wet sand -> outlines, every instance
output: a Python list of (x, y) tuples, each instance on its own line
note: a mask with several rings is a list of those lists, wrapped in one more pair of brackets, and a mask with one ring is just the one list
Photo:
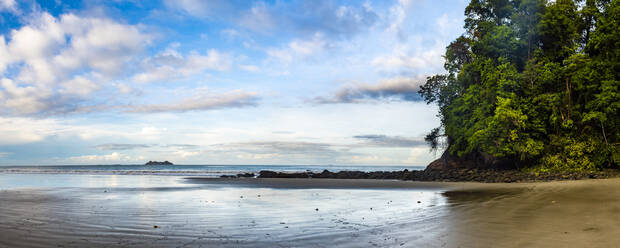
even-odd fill
[(620, 179), (611, 179), (534, 183), (500, 184), (386, 181), (382, 180), (282, 179), (214, 179), (161, 176), (92, 176), (78, 175), (34, 178), (37, 183), (15, 186), (10, 183), (17, 175), (0, 175), (0, 247), (617, 247), (620, 242)]
[(461, 247), (620, 247), (620, 179), (610, 179), (568, 181), (537, 183), (473, 185), (468, 189), (444, 192), (449, 208), (450, 225), (449, 230), (449, 243)]

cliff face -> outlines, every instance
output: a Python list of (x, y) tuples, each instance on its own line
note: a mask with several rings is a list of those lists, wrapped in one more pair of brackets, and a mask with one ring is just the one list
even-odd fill
[(513, 169), (517, 168), (516, 162), (511, 160), (505, 159), (499, 159), (494, 157), (490, 155), (479, 153), (475, 153), (460, 157), (450, 154), (448, 150), (446, 150), (439, 159), (437, 159), (429, 164), (424, 171), (441, 170), (472, 169)]

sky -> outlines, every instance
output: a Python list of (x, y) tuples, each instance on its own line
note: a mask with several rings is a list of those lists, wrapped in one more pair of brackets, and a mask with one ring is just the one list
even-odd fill
[(444, 72), (442, 56), (448, 44), (462, 34), (466, 0), (335, 1), (133, 0), (90, 0), (60, 1), (0, 0), (0, 165), (97, 164), (140, 164), (150, 160), (168, 160), (178, 164), (425, 165), (441, 154), (431, 152), (422, 137), (438, 125), (437, 106), (425, 104), (417, 92), (427, 76)]

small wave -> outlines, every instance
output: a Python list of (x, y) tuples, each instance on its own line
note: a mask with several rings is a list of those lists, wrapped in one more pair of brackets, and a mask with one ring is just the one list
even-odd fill
[(0, 173), (15, 174), (79, 174), (102, 175), (160, 175), (183, 176), (197, 176), (218, 177), (222, 175), (233, 175), (244, 173), (257, 173), (250, 171), (209, 171), (187, 170), (68, 170), (46, 169), (0, 169)]

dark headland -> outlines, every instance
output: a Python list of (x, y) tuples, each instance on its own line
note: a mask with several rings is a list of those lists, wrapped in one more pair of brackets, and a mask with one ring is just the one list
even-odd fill
[(147, 165), (172, 165), (174, 164), (170, 162), (166, 160), (166, 161), (161, 162), (159, 161), (150, 161), (144, 164)]
[(523, 182), (549, 181), (564, 180), (597, 179), (620, 177), (620, 170), (616, 169), (605, 169), (598, 171), (566, 171), (544, 172), (532, 172), (512, 167), (492, 166), (490, 164), (461, 159), (444, 153), (442, 157), (432, 162), (423, 170), (383, 171), (363, 172), (365, 171), (345, 171), (333, 172), (326, 170), (318, 173), (310, 172), (287, 173), (263, 170), (259, 173), (258, 178), (315, 178), (319, 179), (323, 178), (332, 179), (380, 179), (399, 180), (422, 181), (470, 182), (502, 183)]

